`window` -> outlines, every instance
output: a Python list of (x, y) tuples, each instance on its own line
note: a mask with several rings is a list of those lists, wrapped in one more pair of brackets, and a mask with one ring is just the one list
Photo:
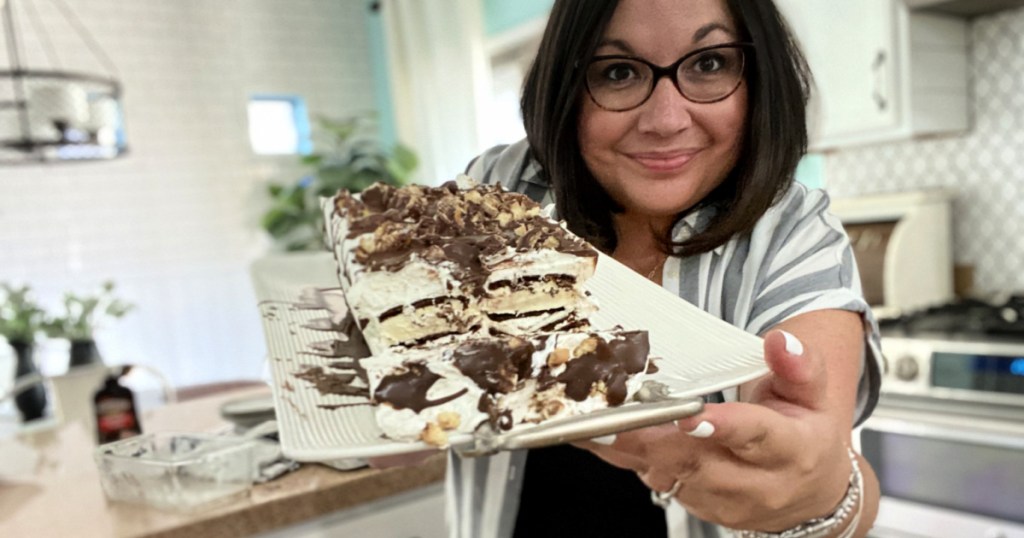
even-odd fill
[(296, 96), (255, 96), (250, 99), (248, 104), (249, 134), (250, 142), (254, 153), (264, 155), (309, 154), (312, 150), (308, 113), (303, 99)]

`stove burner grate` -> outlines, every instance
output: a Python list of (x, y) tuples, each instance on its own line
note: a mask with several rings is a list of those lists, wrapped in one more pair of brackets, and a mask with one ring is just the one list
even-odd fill
[(994, 336), (1024, 340), (1024, 295), (1012, 295), (1002, 300), (990, 301), (967, 298), (914, 312), (892, 319), (880, 320), (879, 324), (883, 331), (898, 332), (909, 335), (920, 333), (941, 333), (965, 336)]

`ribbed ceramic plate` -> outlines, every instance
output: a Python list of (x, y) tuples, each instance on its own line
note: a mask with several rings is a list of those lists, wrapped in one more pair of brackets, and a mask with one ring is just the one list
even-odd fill
[[(397, 442), (383, 438), (374, 418), (373, 409), (366, 397), (326, 395), (295, 375), (316, 367), (327, 368), (337, 360), (317, 353), (328, 341), (346, 338), (324, 321), (333, 315), (325, 306), (342, 304), (334, 260), (328, 252), (270, 257), (258, 260), (251, 268), (266, 337), (274, 385), (273, 390), (283, 452), (287, 457), (300, 461), (321, 461), (400, 454), (428, 448), (426, 444)], [(761, 339), (701, 311), (608, 257), (601, 256), (596, 273), (586, 285), (599, 304), (599, 312), (591, 318), (593, 326), (602, 329), (618, 325), (628, 329), (644, 329), (650, 332), (652, 351), (660, 371), (652, 377), (666, 386), (674, 403), (630, 403), (611, 413), (588, 417), (578, 417), (562, 420), (578, 439), (580, 431), (591, 431), (594, 436), (688, 415), (700, 410), (691, 399), (742, 383), (766, 373)], [(564, 441), (565, 428), (550, 428), (549, 432), (519, 444), (512, 436), (505, 443), (501, 436), (487, 439), (487, 447), (512, 448)], [(452, 446), (473, 444), (472, 436), (452, 436)], [(337, 316), (339, 307), (331, 306)]]

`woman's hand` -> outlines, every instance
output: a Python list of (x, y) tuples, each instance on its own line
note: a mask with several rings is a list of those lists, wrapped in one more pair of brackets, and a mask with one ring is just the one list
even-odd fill
[(696, 517), (734, 529), (780, 531), (831, 513), (846, 494), (851, 468), (848, 452), (863, 343), (860, 317), (849, 312), (825, 311), (802, 315), (781, 325), (766, 336), (763, 349), (771, 374), (741, 387), (741, 402), (706, 405), (702, 414), (671, 424), (619, 434), (611, 446), (590, 442), (578, 444), (614, 465), (634, 470), (652, 490), (664, 492), (679, 486), (674, 497)]

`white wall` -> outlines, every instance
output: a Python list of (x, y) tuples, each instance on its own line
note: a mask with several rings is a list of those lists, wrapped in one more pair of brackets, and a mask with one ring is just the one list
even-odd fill
[[(65, 289), (86, 290), (105, 278), (115, 279), (123, 296), (137, 305), (137, 310), (104, 329), (97, 338), (108, 363), (135, 362), (156, 365), (177, 385), (261, 375), (265, 347), (248, 273), (249, 262), (266, 251), (268, 242), (256, 223), (265, 200), (263, 185), (267, 180), (292, 180), (297, 172), (294, 158), (256, 157), (249, 151), (245, 100), (252, 93), (294, 93), (306, 97), (310, 112), (337, 115), (372, 109), (374, 101), (367, 39), (365, 2), (352, 0), (67, 0), (120, 72), (124, 88), (129, 156), (112, 162), (0, 167), (0, 280), (31, 284), (41, 300), (53, 305)], [(100, 69), (80, 41), (65, 32), (54, 39), (64, 64)], [(59, 361), (63, 346), (52, 342), (42, 346), (47, 361)], [(56, 12), (41, 11), (46, 24), (60, 25)]]

